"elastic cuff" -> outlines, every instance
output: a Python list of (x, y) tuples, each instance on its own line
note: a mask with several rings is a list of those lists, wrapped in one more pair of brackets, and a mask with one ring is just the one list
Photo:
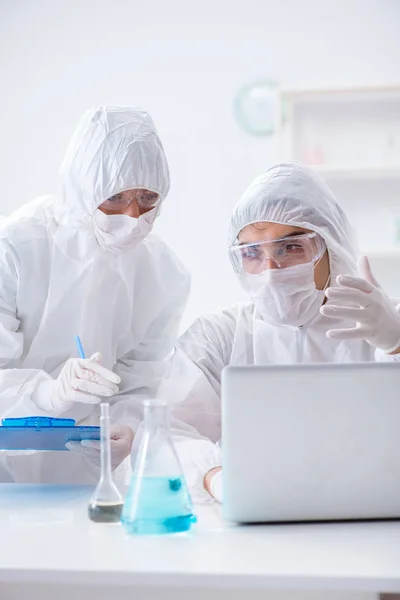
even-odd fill
[(52, 416), (57, 416), (63, 413), (60, 409), (55, 409), (51, 401), (52, 396), (54, 388), (56, 384), (56, 380), (46, 380), (40, 382), (33, 391), (31, 398), (33, 403), (43, 412)]

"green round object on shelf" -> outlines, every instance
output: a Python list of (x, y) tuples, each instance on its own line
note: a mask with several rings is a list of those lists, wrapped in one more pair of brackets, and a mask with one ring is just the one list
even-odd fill
[(258, 136), (267, 136), (274, 133), (277, 103), (276, 84), (269, 81), (259, 81), (244, 86), (238, 93), (234, 103), (234, 109), (236, 118), (240, 126), (248, 133)]

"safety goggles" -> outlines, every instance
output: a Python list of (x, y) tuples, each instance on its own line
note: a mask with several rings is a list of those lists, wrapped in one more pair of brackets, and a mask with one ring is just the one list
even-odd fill
[(119, 211), (125, 209), (132, 201), (136, 200), (140, 211), (146, 212), (156, 207), (160, 201), (160, 196), (155, 192), (144, 189), (139, 189), (137, 190), (133, 190), (128, 194), (124, 192), (119, 193), (111, 197), (101, 204), (100, 207), (110, 211)]
[(244, 272), (254, 274), (259, 274), (266, 270), (275, 268), (282, 269), (305, 263), (315, 262), (319, 260), (325, 252), (326, 248), (324, 241), (317, 233), (306, 233), (282, 238), (270, 241), (266, 241), (242, 244), (238, 243), (234, 244), (229, 250), (230, 259), (236, 273), (240, 273)]

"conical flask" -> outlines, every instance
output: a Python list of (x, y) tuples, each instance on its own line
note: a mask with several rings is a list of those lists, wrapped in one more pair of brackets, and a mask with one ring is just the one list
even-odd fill
[(121, 520), (127, 532), (133, 534), (167, 534), (187, 531), (196, 519), (193, 513), (192, 503), (172, 439), (169, 426), (169, 409), (167, 403), (156, 401), (144, 401), (144, 431), (134, 468), (130, 487), (124, 503)]

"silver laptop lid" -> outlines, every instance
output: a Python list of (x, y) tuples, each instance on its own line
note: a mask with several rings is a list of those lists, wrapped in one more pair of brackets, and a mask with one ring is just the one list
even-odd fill
[(224, 370), (222, 380), (222, 438), (224, 477), (224, 514), (229, 519), (246, 522), (289, 521), (400, 517), (400, 365), (389, 363), (364, 363), (360, 364), (329, 364), (282, 366), (229, 367)]

